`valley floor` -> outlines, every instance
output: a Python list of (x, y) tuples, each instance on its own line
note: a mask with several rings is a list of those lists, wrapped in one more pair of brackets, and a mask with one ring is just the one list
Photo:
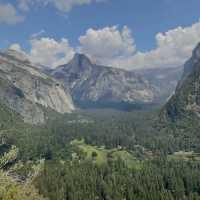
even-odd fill
[[(52, 116), (47, 124), (43, 126), (33, 126), (25, 124), (13, 113), (5, 108), (0, 116), (1, 120), (0, 133), (0, 165), (1, 171), (0, 177), (6, 184), (0, 184), (0, 199), (4, 200), (11, 199), (38, 199), (61, 200), (65, 199), (72, 200), (92, 200), (96, 199), (103, 200), (120, 200), (124, 199), (131, 200), (158, 200), (162, 199), (167, 200), (192, 200), (200, 199), (200, 149), (199, 124), (194, 119), (180, 122), (175, 124), (163, 122), (159, 120), (160, 109), (144, 111), (125, 112), (105, 109), (82, 111), (73, 114), (62, 116)], [(30, 193), (27, 187), (32, 188)], [(13, 193), (19, 196), (12, 197)], [(27, 191), (25, 194), (21, 191)]]

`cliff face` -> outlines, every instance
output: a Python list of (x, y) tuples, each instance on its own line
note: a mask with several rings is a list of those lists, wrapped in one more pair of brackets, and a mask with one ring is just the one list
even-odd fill
[(65, 113), (74, 111), (74, 106), (71, 97), (67, 91), (63, 89), (62, 85), (53, 79), (42, 73), (35, 68), (28, 60), (25, 56), (15, 51), (11, 50), (0, 52), (0, 100), (12, 109), (19, 113), (23, 117), (25, 122), (36, 124), (45, 123), (45, 115), (44, 108), (48, 108), (60, 113)]
[(94, 64), (84, 55), (80, 54), (76, 54), (72, 60), (68, 64), (58, 67), (54, 70), (48, 72), (51, 76), (60, 81), (65, 85), (66, 90), (70, 89), (73, 99), (79, 106), (86, 105), (94, 105), (99, 106), (99, 105), (112, 107), (113, 105), (128, 104), (145, 104), (152, 103), (155, 97), (154, 94), (153, 89), (150, 84), (139, 75), (137, 75), (133, 72), (123, 70), (109, 67), (101, 66)]
[(194, 49), (193, 54), (190, 60), (186, 62), (185, 66), (184, 73), (181, 80), (178, 85), (175, 93), (164, 108), (165, 113), (167, 117), (173, 120), (179, 119), (189, 115), (194, 115), (198, 117), (200, 117), (200, 44)]

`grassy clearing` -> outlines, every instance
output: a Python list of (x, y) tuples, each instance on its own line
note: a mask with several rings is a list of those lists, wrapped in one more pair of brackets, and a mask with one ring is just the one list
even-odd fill
[(114, 160), (115, 158), (115, 160), (119, 159), (123, 160), (128, 167), (131, 168), (133, 167), (137, 169), (140, 169), (142, 164), (142, 161), (140, 161), (132, 154), (124, 150), (118, 150), (113, 152), (111, 153), (113, 154), (111, 154)]
[(189, 152), (179, 151), (181, 152), (176, 152), (173, 154), (168, 156), (168, 159), (171, 160), (175, 160), (190, 161), (200, 161), (200, 154), (198, 154), (193, 152)]
[(111, 149), (111, 150), (103, 148), (103, 147), (100, 148), (98, 147), (85, 144), (84, 140), (73, 140), (71, 143), (72, 146), (76, 147), (84, 153), (85, 157), (85, 159), (90, 160), (94, 162), (99, 165), (105, 164), (107, 163), (109, 159), (114, 160), (120, 159), (123, 160), (128, 167), (133, 168), (140, 169), (142, 164), (142, 162), (137, 159), (133, 154), (134, 153), (129, 153), (128, 151), (120, 149)]

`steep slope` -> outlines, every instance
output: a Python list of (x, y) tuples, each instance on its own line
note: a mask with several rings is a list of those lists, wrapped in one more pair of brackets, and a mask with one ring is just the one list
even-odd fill
[(18, 52), (11, 50), (1, 51), (0, 54), (0, 100), (10, 108), (17, 112), (23, 117), (25, 122), (36, 124), (40, 124), (45, 122), (45, 109), (50, 109), (55, 111), (61, 113), (71, 112), (74, 108), (70, 95), (63, 89), (61, 85), (51, 78), (44, 74), (38, 71), (23, 55)]
[(200, 117), (200, 44), (198, 44), (198, 45), (194, 50), (191, 58), (185, 65), (184, 73), (181, 80), (178, 85), (175, 93), (164, 108), (164, 116), (174, 121), (175, 120), (183, 118), (183, 117), (194, 116)]
[(153, 102), (155, 97), (154, 95), (153, 88), (149, 85), (148, 81), (144, 80), (141, 76), (137, 75), (133, 72), (123, 70), (110, 67), (101, 66), (94, 64), (84, 55), (80, 54), (76, 54), (72, 60), (68, 64), (58, 67), (54, 70), (48, 72), (56, 79), (64, 83), (66, 90), (70, 89), (73, 99), (79, 106), (86, 107), (126, 107), (126, 105), (149, 104)]

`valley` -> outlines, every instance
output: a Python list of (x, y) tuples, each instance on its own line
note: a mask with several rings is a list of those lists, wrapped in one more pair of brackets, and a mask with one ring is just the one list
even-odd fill
[(0, 189), (0, 200), (200, 200), (200, 12), (200, 0), (62, 0), (0, 0)]
[[(131, 200), (200, 200), (200, 152), (199, 93), (200, 45), (194, 49), (191, 59), (185, 64), (183, 76), (179, 82), (176, 74), (168, 80), (171, 83), (175, 76), (178, 83), (173, 95), (167, 100), (167, 93), (172, 90), (172, 83), (159, 98), (166, 100), (157, 102), (154, 93), (157, 89), (150, 79), (146, 80), (143, 76), (124, 70), (94, 65), (86, 56), (78, 54), (66, 65), (60, 66), (55, 70), (42, 71), (28, 61), (20, 54), (15, 51), (6, 51), (0, 54), (1, 59), (0, 70), (0, 124), (0, 181), (0, 199), (4, 200), (11, 199), (21, 200), (25, 199), (70, 200), (120, 200), (124, 199)], [(80, 100), (84, 104), (90, 105), (91, 101), (97, 106), (82, 107), (76, 100)], [(146, 77), (154, 73), (147, 71)], [(132, 109), (126, 109), (131, 103)], [(119, 106), (123, 102), (124, 107)]]

